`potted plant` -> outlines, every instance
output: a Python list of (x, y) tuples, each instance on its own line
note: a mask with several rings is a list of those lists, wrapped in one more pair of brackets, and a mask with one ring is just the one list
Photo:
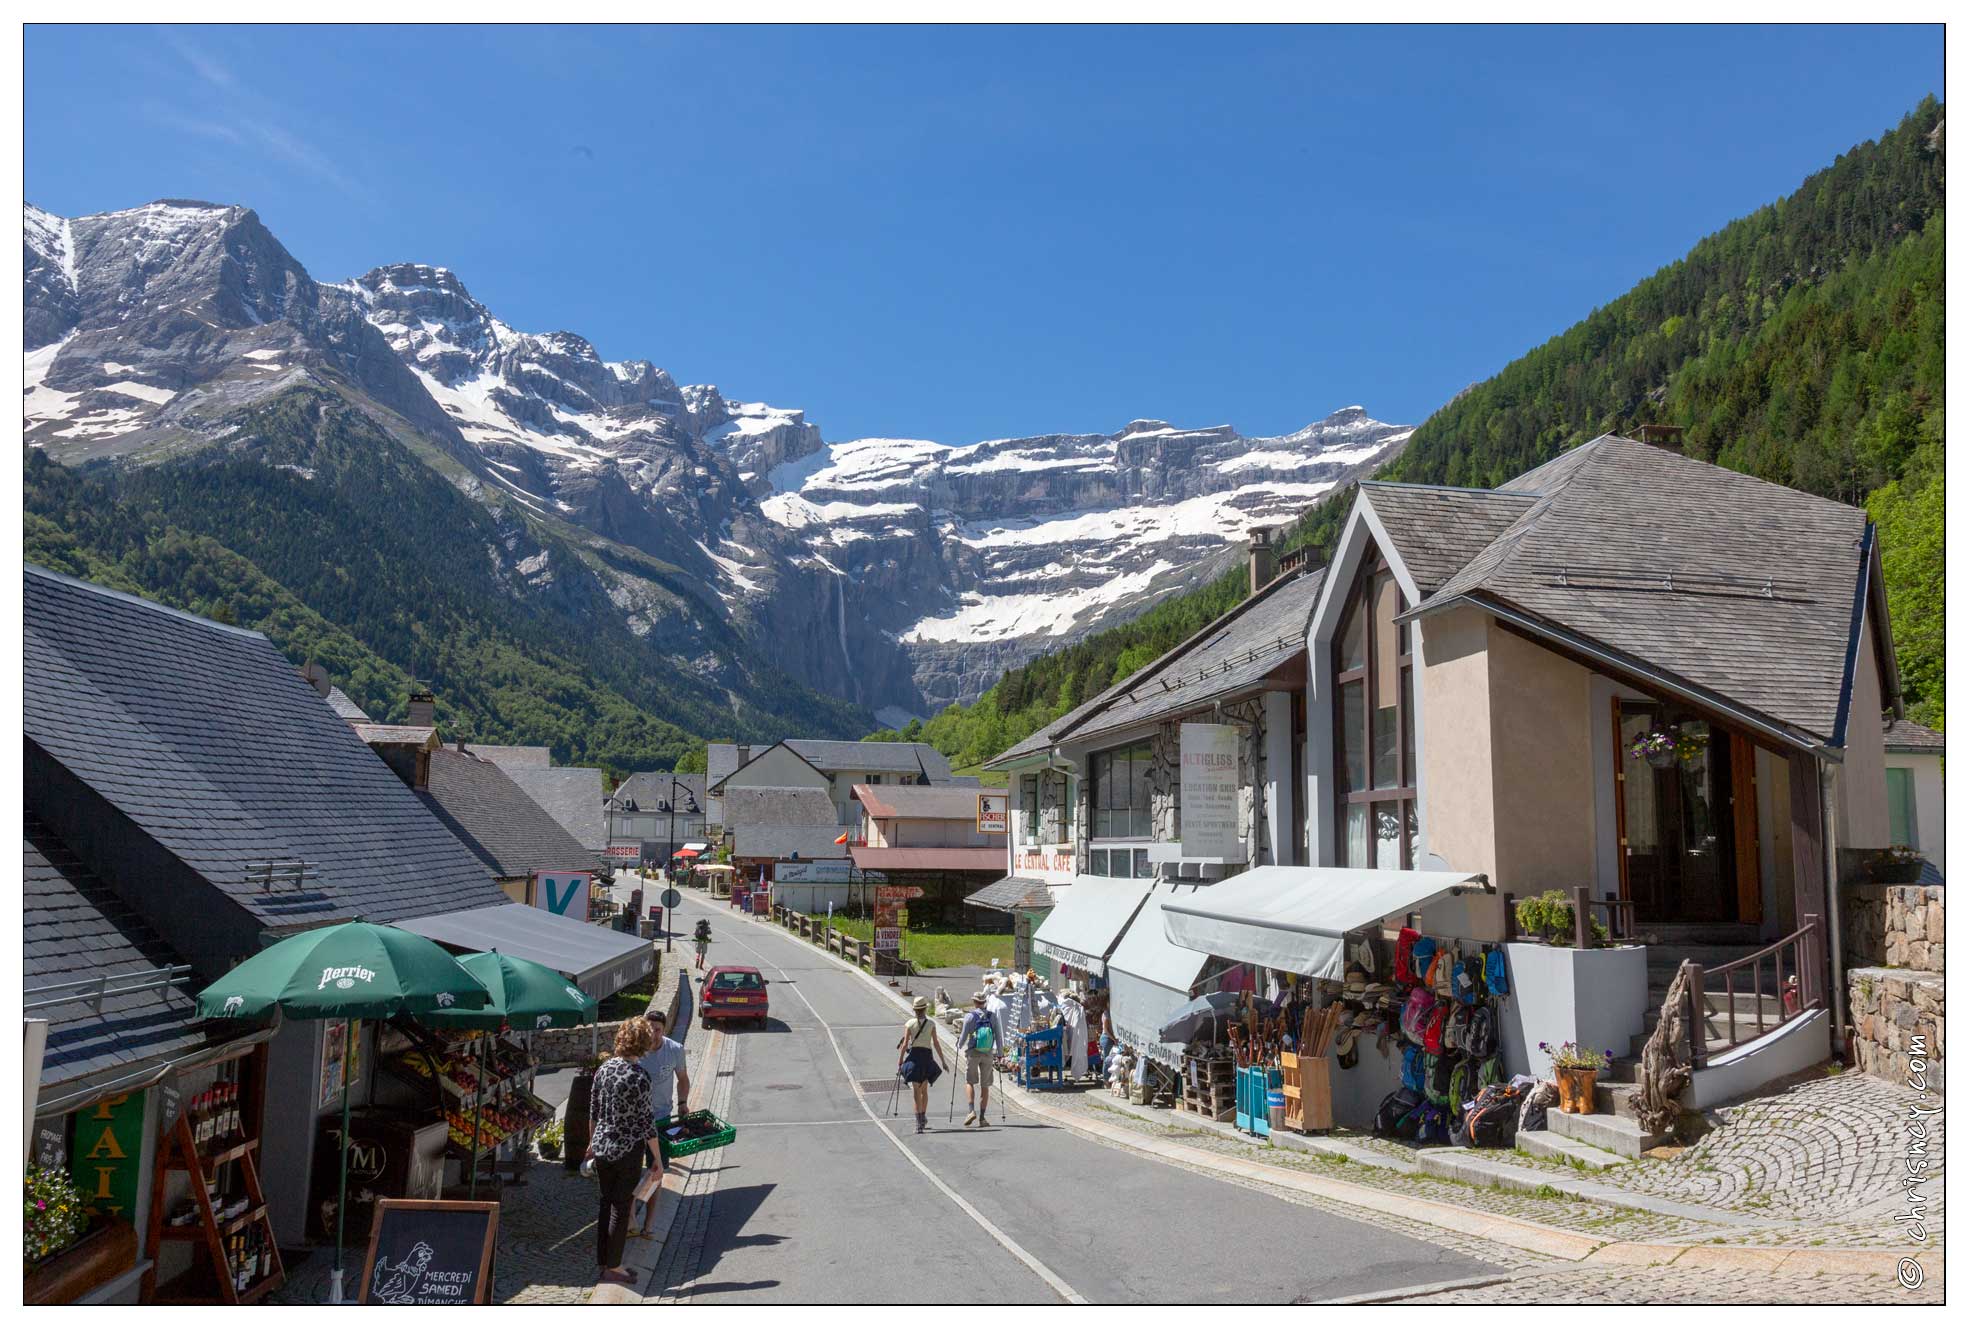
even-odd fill
[[(1523, 933), (1540, 938), (1545, 944), (1570, 946), (1574, 939), (1574, 902), (1567, 892), (1555, 888), (1537, 896), (1530, 896), (1517, 901), (1515, 907), (1517, 924)], [(1604, 943), (1608, 938), (1607, 927), (1596, 918), (1588, 918), (1590, 938), (1595, 943)]]
[(1630, 756), (1645, 761), (1655, 769), (1664, 769), (1673, 764), (1676, 758), (1676, 734), (1669, 729), (1651, 729), (1641, 734), (1630, 743), (1627, 750)]
[(1601, 1051), (1583, 1047), (1569, 1040), (1556, 1045), (1541, 1043), (1539, 1048), (1550, 1056), (1560, 1095), (1559, 1108), (1570, 1113), (1586, 1114), (1594, 1112), (1594, 1098), (1597, 1075), (1608, 1066), (1613, 1054), (1611, 1050)]
[(559, 1158), (564, 1140), (564, 1125), (560, 1119), (556, 1118), (541, 1128), (535, 1136), (535, 1146), (541, 1158), (552, 1161)]

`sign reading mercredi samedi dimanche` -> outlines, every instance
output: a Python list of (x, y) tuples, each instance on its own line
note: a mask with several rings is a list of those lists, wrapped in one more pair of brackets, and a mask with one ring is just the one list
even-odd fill
[(1239, 794), (1238, 761), (1240, 730), (1234, 725), (1185, 723), (1180, 726), (1180, 762), (1181, 852), (1185, 858), (1214, 858), (1229, 862), (1242, 862), (1247, 855), (1239, 829)]

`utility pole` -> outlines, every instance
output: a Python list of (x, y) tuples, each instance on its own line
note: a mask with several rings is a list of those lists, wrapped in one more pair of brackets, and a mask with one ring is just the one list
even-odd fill
[[(664, 865), (663, 878), (666, 891), (674, 889), (671, 872), (676, 850), (675, 833), (676, 801), (678, 782), (673, 769), (669, 799), (668, 850)], [(665, 948), (666, 953), (671, 952), (674, 929), (674, 912), (666, 907)]]

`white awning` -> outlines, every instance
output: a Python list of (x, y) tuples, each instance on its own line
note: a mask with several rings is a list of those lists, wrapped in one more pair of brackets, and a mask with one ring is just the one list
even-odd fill
[(1153, 883), (1147, 879), (1127, 879), (1081, 875), (1068, 887), (1055, 892), (1058, 902), (1033, 937), (1033, 948), (1040, 953), (1092, 975), (1104, 974), (1106, 960)]
[(1166, 934), (1163, 911), (1172, 901), (1185, 900), (1214, 887), (1190, 883), (1158, 884), (1149, 894), (1108, 961), (1110, 1013), (1118, 1038), (1166, 1065), (1180, 1068), (1182, 1047), (1158, 1041), (1158, 1031), (1178, 1009), (1190, 1000), (1191, 992), (1210, 956), (1175, 944)]
[(1256, 868), (1190, 896), (1166, 902), (1163, 913), (1167, 938), (1178, 946), (1273, 969), (1322, 978), (1345, 978), (1344, 938), (1477, 883), (1476, 890), (1490, 890), (1481, 874), (1437, 871), (1267, 866)]
[(683, 849), (700, 852), (706, 851), (710, 846), (704, 842), (689, 842), (680, 847)]
[(396, 922), (395, 926), (439, 942), (470, 951), (497, 951), (541, 964), (568, 977), (586, 993), (600, 1000), (648, 974), (656, 964), (654, 944), (632, 933), (624, 933), (518, 903), (511, 903)]

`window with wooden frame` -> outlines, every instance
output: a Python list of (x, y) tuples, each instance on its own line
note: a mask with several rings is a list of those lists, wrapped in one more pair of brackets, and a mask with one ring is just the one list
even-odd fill
[(1333, 720), (1337, 831), (1337, 866), (1412, 869), (1418, 846), (1413, 718), (1413, 671), (1410, 626), (1394, 622), (1404, 606), (1400, 588), (1379, 553), (1370, 552), (1354, 580), (1331, 651), (1335, 683)]

